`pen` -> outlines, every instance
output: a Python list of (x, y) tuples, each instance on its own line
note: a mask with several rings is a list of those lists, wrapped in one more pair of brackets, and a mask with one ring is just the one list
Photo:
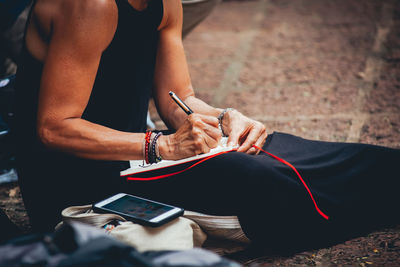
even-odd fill
[(189, 115), (193, 113), (193, 111), (180, 99), (174, 92), (170, 91), (169, 94), (174, 101), (178, 104), (187, 115)]

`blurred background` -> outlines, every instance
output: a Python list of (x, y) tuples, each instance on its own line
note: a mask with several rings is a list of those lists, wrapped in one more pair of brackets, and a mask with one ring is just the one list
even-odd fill
[[(329, 141), (362, 142), (400, 148), (400, 0), (278, 0), (183, 0), (184, 10), (184, 43), (193, 85), (198, 96), (207, 102), (218, 107), (232, 107), (255, 119), (265, 123), (269, 132), (281, 131), (312, 139)], [(13, 167), (15, 163), (12, 146), (12, 103), (14, 74), (18, 64), (17, 55), (21, 34), (24, 22), (29, 1), (1, 0), (0, 5), (1, 32), (0, 70), (0, 182), (0, 207), (23, 232), (29, 230), (29, 222), (22, 203)], [(247, 264), (256, 263), (268, 266), (339, 265), (359, 265), (400, 266), (400, 226), (372, 233), (329, 248), (305, 252), (287, 257), (262, 256), (246, 254), (237, 256), (237, 260)], [(151, 122), (158, 128), (165, 128), (152, 103), (150, 109)]]

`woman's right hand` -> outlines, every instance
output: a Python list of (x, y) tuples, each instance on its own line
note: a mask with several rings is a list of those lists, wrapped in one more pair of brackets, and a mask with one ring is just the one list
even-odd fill
[(189, 115), (181, 127), (177, 130), (175, 134), (161, 136), (158, 141), (158, 145), (162, 159), (175, 160), (185, 158), (208, 152), (213, 148), (218, 146), (221, 136), (221, 132), (218, 126), (218, 119), (214, 117), (195, 113)]

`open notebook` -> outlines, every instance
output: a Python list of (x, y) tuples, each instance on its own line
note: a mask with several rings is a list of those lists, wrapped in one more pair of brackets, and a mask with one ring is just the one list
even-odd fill
[(183, 159), (177, 160), (163, 160), (158, 163), (152, 164), (146, 164), (144, 160), (130, 160), (130, 168), (120, 172), (120, 176), (130, 176), (132, 175), (145, 177), (150, 175), (149, 172), (152, 171), (151, 174), (155, 176), (167, 172), (176, 172), (177, 170), (181, 170), (193, 164), (197, 161), (222, 152), (227, 152), (236, 150), (237, 146), (232, 147), (226, 145), (227, 141), (227, 137), (223, 137), (220, 142), (221, 144), (217, 147), (210, 150), (210, 152)]

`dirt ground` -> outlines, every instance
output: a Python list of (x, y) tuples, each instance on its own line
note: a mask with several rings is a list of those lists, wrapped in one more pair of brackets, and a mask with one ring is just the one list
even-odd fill
[[(329, 141), (360, 142), (400, 148), (400, 1), (396, 0), (291, 0), (256, 0), (252, 1), (223, 1), (206, 20), (185, 39), (184, 44), (193, 83), (198, 96), (210, 104), (220, 107), (234, 107), (249, 116), (265, 123), (269, 131), (282, 131), (312, 139)], [(387, 229), (382, 229), (331, 247), (284, 256), (264, 255), (250, 251), (231, 256), (246, 265), (283, 266), (400, 266), (400, 226)], [(17, 184), (0, 185), (0, 206), (21, 229), (29, 232), (29, 224)], [(158, 127), (164, 127), (152, 105), (150, 114)]]

